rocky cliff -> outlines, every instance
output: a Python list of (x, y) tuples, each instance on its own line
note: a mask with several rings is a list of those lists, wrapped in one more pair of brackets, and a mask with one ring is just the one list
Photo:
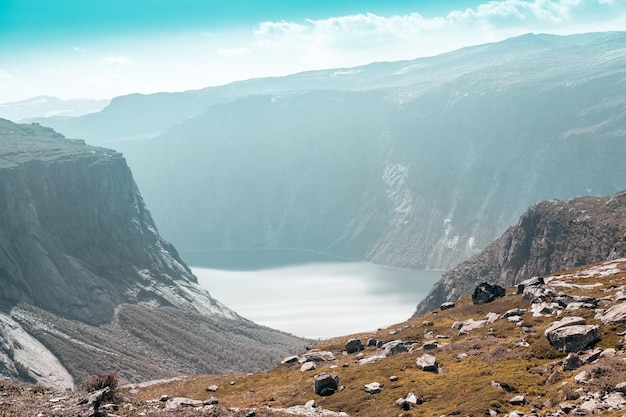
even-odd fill
[[(0, 329), (3, 335), (1, 349), (12, 358), (23, 357), (4, 369), (8, 375), (20, 371), (36, 379), (46, 377), (33, 361), (46, 348), (77, 379), (82, 379), (92, 372), (118, 367), (143, 350), (162, 360), (145, 368), (139, 357), (125, 376), (131, 380), (175, 374), (184, 370), (213, 370), (268, 366), (290, 348), (301, 343), (295, 338), (254, 325), (216, 301), (197, 282), (172, 245), (161, 238), (122, 155), (111, 150), (87, 146), (81, 141), (69, 140), (49, 129), (36, 125), (19, 125), (0, 119), (0, 302), (3, 314)], [(20, 344), (17, 329), (44, 344), (36, 348), (33, 343)], [(235, 363), (231, 360), (245, 350), (247, 358)], [(215, 347), (216, 340), (220, 342), (219, 351), (203, 352), (205, 348)], [(228, 338), (227, 332), (237, 334), (235, 338)]]
[(443, 276), (430, 292), (429, 296), (418, 305), (416, 315), (433, 309), (445, 302), (468, 296), (478, 283), (485, 281), (511, 286), (533, 276), (541, 276), (584, 265), (626, 256), (626, 192), (622, 192), (609, 197), (582, 197), (567, 201), (547, 200), (531, 207), (522, 215), (517, 224), (507, 229), (504, 234), (488, 246), (479, 254), (461, 263)]

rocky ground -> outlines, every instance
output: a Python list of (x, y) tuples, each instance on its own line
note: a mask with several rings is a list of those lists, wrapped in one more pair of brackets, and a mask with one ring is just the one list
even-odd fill
[(224, 416), (405, 416), (553, 416), (598, 414), (620, 416), (626, 414), (626, 355), (623, 350), (626, 331), (626, 258), (539, 278), (529, 279), (518, 286), (506, 289), (505, 294), (493, 286), (483, 286), (470, 298), (443, 305), (431, 312), (386, 329), (322, 341), (299, 355), (285, 358), (282, 364), (268, 372), (250, 374), (198, 375), (119, 387), (111, 405), (86, 392), (54, 392), (36, 386), (26, 387), (5, 382), (0, 385), (0, 415), (81, 416), (95, 415), (94, 403), (100, 416), (191, 415)]

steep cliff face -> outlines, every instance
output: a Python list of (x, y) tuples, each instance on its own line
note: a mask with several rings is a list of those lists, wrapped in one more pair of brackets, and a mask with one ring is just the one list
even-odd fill
[(446, 301), (453, 301), (471, 294), (477, 284), (484, 281), (510, 286), (530, 277), (545, 275), (579, 266), (626, 256), (626, 191), (611, 196), (603, 198), (593, 197), (584, 197), (566, 201), (544, 201), (532, 207), (522, 215), (517, 224), (507, 229), (504, 234), (488, 246), (479, 254), (463, 262), (444, 275), (431, 291), (428, 297), (417, 306), (416, 314), (421, 314), (437, 307)]
[[(103, 366), (117, 369), (129, 352), (124, 347), (134, 333), (134, 346), (147, 345), (153, 358), (172, 356), (158, 365), (129, 372), (128, 378), (133, 380), (174, 374), (183, 370), (224, 369), (219, 360), (229, 364), (227, 349), (241, 349), (242, 340), (235, 342), (217, 334), (220, 326), (246, 334), (237, 336), (255, 348), (248, 359), (232, 366), (243, 371), (255, 360), (266, 365), (299, 343), (298, 339), (254, 325), (219, 303), (197, 284), (196, 279), (171, 245), (160, 237), (123, 157), (114, 151), (85, 145), (82, 141), (68, 140), (50, 129), (34, 125), (19, 125), (0, 119), (0, 286), (0, 305), (5, 315), (4, 326), (0, 322), (0, 333), (11, 334), (14, 323), (18, 323), (54, 353), (74, 377), (85, 377), (84, 371), (101, 371)], [(222, 340), (224, 351), (212, 354), (211, 359), (192, 360), (185, 356), (197, 349), (196, 345), (202, 342), (208, 347), (210, 339)], [(111, 327), (108, 342), (97, 338), (88, 342), (83, 336), (109, 323)], [(193, 336), (175, 338), (166, 329), (175, 327), (195, 329)], [(90, 361), (76, 352), (87, 350), (92, 346), (96, 357), (107, 357), (110, 361)], [(15, 352), (9, 336), (2, 345), (7, 351)], [(146, 324), (152, 318), (160, 324), (162, 331)], [(200, 320), (217, 323), (206, 327), (193, 325)], [(137, 322), (144, 321), (144, 330), (137, 335)], [(163, 315), (162, 308), (172, 312)]]

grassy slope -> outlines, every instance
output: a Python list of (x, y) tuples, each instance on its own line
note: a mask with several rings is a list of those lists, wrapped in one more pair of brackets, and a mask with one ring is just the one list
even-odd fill
[[(138, 391), (135, 398), (139, 400), (155, 399), (164, 394), (202, 399), (207, 397), (206, 387), (216, 383), (220, 388), (216, 395), (222, 404), (232, 407), (286, 407), (303, 404), (312, 399), (325, 408), (361, 416), (397, 415), (402, 412), (393, 402), (411, 391), (424, 399), (424, 403), (404, 415), (484, 415), (489, 408), (502, 413), (517, 409), (528, 413), (533, 407), (544, 413), (550, 410), (556, 411), (571, 387), (578, 388), (572, 377), (581, 371), (563, 371), (557, 383), (545, 383), (553, 371), (560, 368), (558, 360), (566, 355), (556, 351), (548, 344), (543, 332), (556, 317), (534, 317), (527, 311), (523, 316), (524, 324), (533, 328), (537, 333), (524, 333), (521, 327), (505, 320), (499, 320), (487, 327), (473, 331), (468, 335), (459, 335), (451, 327), (454, 322), (470, 318), (481, 319), (489, 312), (502, 313), (515, 307), (528, 308), (531, 303), (518, 295), (508, 295), (489, 304), (473, 305), (469, 299), (461, 300), (454, 309), (429, 313), (375, 333), (354, 335), (320, 342), (314, 348), (333, 351), (338, 360), (306, 373), (300, 372), (298, 364), (280, 366), (269, 372), (249, 375), (198, 375), (174, 382), (154, 385)], [(443, 369), (441, 375), (424, 372), (416, 368), (415, 361), (424, 352), (418, 351), (396, 355), (374, 364), (362, 365), (356, 363), (357, 353), (346, 355), (342, 353), (345, 342), (352, 337), (366, 338), (371, 337), (387, 341), (395, 339), (423, 342), (425, 331), (432, 331), (437, 335), (449, 335), (450, 339), (440, 339), (440, 348), (434, 353)], [(590, 392), (626, 380), (626, 367), (621, 359), (607, 358), (584, 368), (597, 370), (597, 377), (585, 388)], [(579, 283), (602, 282), (602, 286), (591, 289), (566, 289), (567, 294), (582, 294), (605, 297), (626, 283), (626, 261), (620, 273), (605, 277), (571, 278)], [(584, 316), (589, 324), (601, 324), (602, 339), (596, 347), (621, 349), (621, 338), (617, 333), (625, 329), (605, 325), (594, 319), (594, 310), (578, 310), (567, 314)], [(313, 374), (328, 371), (338, 375), (345, 389), (329, 397), (318, 397), (312, 391)], [(364, 385), (374, 381), (384, 384), (382, 392), (373, 396), (364, 392)], [(514, 407), (508, 402), (516, 394), (524, 394), (529, 404)], [(509, 393), (491, 386), (493, 380), (509, 384), (514, 390)], [(368, 347), (364, 352), (366, 357), (377, 353), (376, 348)], [(468, 359), (457, 359), (458, 353), (468, 353)], [(388, 380), (393, 374), (399, 378), (395, 383)], [(515, 346), (524, 340), (530, 347)], [(510, 288), (506, 294), (512, 294), (514, 289)], [(425, 320), (433, 323), (425, 326)], [(331, 370), (330, 365), (339, 365)]]

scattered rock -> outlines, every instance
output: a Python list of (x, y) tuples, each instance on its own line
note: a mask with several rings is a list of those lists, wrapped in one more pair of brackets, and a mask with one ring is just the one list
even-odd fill
[(354, 353), (355, 352), (364, 350), (363, 342), (359, 339), (353, 338), (348, 341), (345, 345), (345, 349), (348, 354)]
[(438, 363), (435, 357), (429, 354), (424, 354), (416, 360), (416, 365), (422, 369), (423, 371), (437, 373), (439, 372), (439, 368)]
[(509, 310), (503, 314), (503, 318), (507, 318), (511, 317), (522, 316), (523, 314), (526, 310), (521, 308), (516, 308)]
[(206, 400), (203, 401), (203, 404), (206, 405), (217, 405), (219, 402), (217, 398), (213, 396), (209, 396)]
[(435, 324), (431, 321), (423, 321), (421, 325), (423, 327), (431, 327)]
[(310, 400), (305, 404), (305, 408), (314, 408), (316, 405), (316, 401), (314, 400)]
[(359, 364), (361, 365), (365, 365), (370, 364), (377, 362), (386, 358), (386, 356), (384, 355), (373, 355), (373, 356), (359, 360)]
[(384, 354), (387, 356), (391, 356), (400, 353), (408, 352), (408, 349), (405, 343), (401, 340), (396, 340), (383, 344), (382, 347), (384, 350)]
[(620, 392), (624, 394), (626, 394), (626, 382), (620, 382), (622, 383), (618, 383), (615, 387), (615, 391)]
[(430, 351), (438, 349), (439, 345), (437, 341), (430, 341), (423, 344), (422, 349), (426, 351)]
[(523, 294), (526, 288), (533, 287), (540, 287), (545, 285), (545, 280), (541, 277), (533, 277), (520, 282), (517, 286), (517, 293), (519, 294)]
[(487, 303), (491, 302), (497, 298), (505, 296), (506, 292), (504, 288), (498, 285), (497, 285), (484, 282), (476, 287), (472, 295), (472, 302), (475, 304)]
[(367, 341), (367, 346), (371, 346), (376, 347), (378, 342), (378, 340), (374, 338), (369, 338)]
[(564, 360), (562, 365), (562, 369), (565, 371), (575, 370), (581, 367), (584, 363), (582, 359), (575, 353), (570, 353)]
[(487, 324), (486, 320), (468, 319), (462, 322), (457, 322), (453, 323), (452, 328), (458, 330), (460, 334), (465, 334), (473, 330), (478, 329), (483, 327)]
[(303, 364), (302, 365), (300, 369), (301, 372), (305, 372), (313, 370), (315, 370), (317, 367), (315, 363), (315, 362), (310, 361), (312, 362), (306, 362)]
[(406, 411), (408, 411), (412, 409), (413, 407), (413, 405), (408, 402), (405, 398), (400, 398), (395, 401), (395, 403), (396, 405)]
[(395, 375), (393, 375), (389, 377), (389, 380), (393, 382), (394, 382), (398, 381), (398, 377)]
[(314, 390), (315, 394), (322, 396), (327, 396), (331, 395), (338, 390), (339, 386), (339, 380), (338, 376), (328, 373), (321, 373), (314, 376)]
[(297, 362), (299, 358), (297, 357), (299, 356), (291, 356), (284, 358), (281, 362), (281, 364), (287, 364)]
[(211, 392), (217, 392), (219, 388), (217, 385), (213, 384), (206, 388), (206, 391)]
[(525, 396), (521, 395), (517, 395), (509, 400), (509, 403), (513, 405), (522, 405), (526, 403), (526, 401)]
[(456, 307), (454, 302), (446, 302), (440, 305), (440, 310), (445, 310)]
[(165, 408), (167, 410), (175, 410), (184, 407), (200, 407), (204, 406), (203, 401), (182, 397), (175, 397), (166, 403)]
[(515, 391), (515, 389), (507, 383), (493, 380), (492, 382), (491, 380), (491, 384), (494, 388), (502, 390), (510, 393), (511, 392)]
[(373, 383), (366, 384), (364, 388), (365, 392), (371, 394), (376, 394), (381, 392), (382, 386), (380, 383), (376, 382), (371, 382)]
[(432, 331), (425, 331), (424, 336), (425, 339), (433, 339), (434, 337), (434, 332)]
[(332, 361), (336, 360), (335, 356), (331, 352), (327, 351), (314, 350), (310, 350), (310, 351), (306, 353), (299, 357), (299, 362), (304, 363), (309, 361), (318, 362)]

